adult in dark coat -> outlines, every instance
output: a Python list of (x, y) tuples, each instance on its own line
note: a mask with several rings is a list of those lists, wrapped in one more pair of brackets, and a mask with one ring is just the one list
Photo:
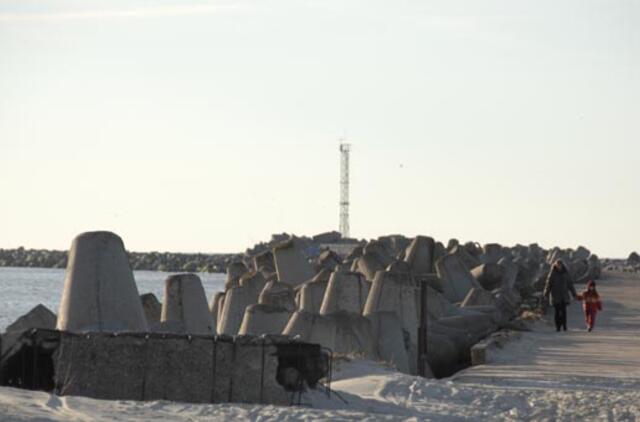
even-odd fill
[(574, 287), (573, 281), (571, 275), (562, 260), (557, 260), (554, 264), (548, 276), (544, 290), (543, 296), (548, 299), (550, 303), (555, 309), (555, 325), (557, 331), (563, 330), (567, 332), (567, 307), (571, 301), (570, 294), (577, 299), (577, 293)]

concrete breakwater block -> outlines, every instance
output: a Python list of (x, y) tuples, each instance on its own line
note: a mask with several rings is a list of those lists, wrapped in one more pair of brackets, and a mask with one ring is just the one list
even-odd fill
[(227, 290), (225, 296), (222, 311), (218, 320), (217, 331), (219, 334), (232, 335), (236, 335), (241, 325), (247, 307), (257, 303), (257, 296), (253, 290), (245, 287), (235, 287)]
[(381, 359), (395, 367), (398, 371), (409, 374), (410, 373), (409, 354), (410, 345), (405, 340), (405, 333), (402, 327), (402, 323), (395, 312), (373, 312), (366, 317), (371, 321), (374, 338), (376, 342), (376, 353)]
[(452, 252), (454, 249), (460, 245), (460, 241), (458, 239), (452, 238), (448, 241), (446, 248), (447, 252)]
[(462, 309), (463, 308), (474, 306), (495, 306), (496, 301), (494, 297), (490, 292), (485, 290), (481, 288), (472, 288), (467, 295), (461, 305)]
[[(469, 248), (473, 248), (472, 246), (466, 245), (458, 245), (452, 249), (449, 253), (451, 255), (456, 255), (463, 263), (468, 270), (470, 270), (482, 264), (478, 256), (471, 253)], [(437, 261), (437, 259), (434, 259), (434, 265)]]
[(296, 309), (295, 296), (294, 291), (289, 284), (271, 281), (266, 284), (259, 297), (258, 303), (264, 305), (270, 305), (284, 309), (292, 313)]
[(160, 322), (161, 318), (162, 309), (162, 305), (157, 298), (153, 293), (147, 293), (140, 296), (140, 297), (147, 322), (150, 327)]
[(383, 243), (376, 240), (372, 240), (365, 245), (363, 250), (365, 255), (370, 254), (374, 256), (382, 265), (385, 268), (396, 260), (389, 254), (387, 249)]
[(486, 263), (478, 266), (472, 269), (471, 273), (481, 286), (485, 289), (491, 291), (502, 286), (505, 273), (505, 268), (497, 263)]
[(341, 312), (334, 313), (327, 317), (332, 321), (335, 327), (335, 342), (332, 348), (336, 353), (341, 353), (348, 354), (352, 353), (361, 354), (366, 358), (371, 359), (377, 359), (375, 343), (371, 321), (361, 315), (353, 314), (341, 311)]
[(39, 304), (33, 308), (26, 314), (20, 317), (6, 328), (6, 333), (13, 332), (26, 331), (34, 328), (43, 329), (54, 329), (56, 324), (57, 318), (54, 313), (42, 304)]
[(448, 253), (446, 248), (443, 243), (438, 241), (435, 245), (433, 262), (435, 263), (436, 261), (444, 256)]
[(249, 271), (245, 264), (241, 262), (237, 261), (230, 264), (227, 268), (227, 275), (225, 285), (225, 290), (230, 288), (239, 286), (240, 279), (243, 275)]
[(380, 271), (376, 275), (365, 305), (364, 314), (366, 316), (378, 312), (395, 312), (401, 320), (404, 329), (411, 334), (412, 342), (416, 342), (418, 323), (418, 312), (417, 305), (418, 289), (415, 283), (408, 274)]
[(271, 273), (275, 273), (275, 263), (273, 254), (269, 249), (257, 255), (253, 258), (253, 262), (254, 270), (264, 272)]
[(282, 334), (289, 336), (299, 336), (300, 340), (311, 343), (316, 343), (330, 349), (336, 353), (349, 354), (353, 353), (362, 355), (373, 360), (377, 357), (371, 322), (362, 316), (341, 312), (327, 316), (316, 315), (305, 312), (297, 311), (291, 317)]
[[(462, 341), (466, 348), (470, 347), (469, 341), (473, 342), (477, 341), (487, 335), (496, 330), (498, 326), (493, 320), (491, 315), (485, 314), (479, 312), (475, 314), (449, 316), (438, 319), (437, 324), (448, 329), (444, 332), (451, 338), (458, 337), (456, 340)], [(464, 333), (464, 336), (457, 336), (453, 330), (456, 330), (460, 333)]]
[[(478, 307), (466, 308), (461, 308), (450, 303), (443, 295), (431, 288), (427, 286), (428, 291), (427, 296), (428, 325), (430, 332), (436, 332), (449, 338), (456, 346), (458, 350), (468, 349), (477, 339), (497, 328), (497, 322), (494, 314), (497, 310), (495, 306), (490, 306), (486, 307), (490, 313), (489, 314), (475, 310)], [(464, 356), (463, 351), (458, 354)]]
[(521, 333), (514, 331), (509, 331), (503, 330), (492, 334), (492, 335), (473, 346), (470, 351), (471, 363), (474, 366), (492, 363), (494, 359), (493, 357), (496, 352), (504, 348), (505, 345), (510, 342), (518, 339), (521, 337)]
[(213, 322), (213, 326), (217, 328), (218, 319), (222, 306), (223, 306), (225, 293), (223, 292), (216, 292), (213, 296), (209, 304), (209, 309)]
[(413, 374), (417, 373), (417, 352), (419, 319), (417, 301), (419, 296), (419, 292), (416, 284), (409, 274), (381, 271), (376, 274), (365, 306), (364, 313), (366, 317), (378, 312), (395, 312), (398, 316), (401, 322), (403, 331), (407, 334), (409, 347), (408, 348), (410, 371)]
[(576, 250), (571, 253), (571, 259), (574, 260), (586, 260), (590, 257), (591, 253), (588, 249), (583, 246), (579, 246)]
[(278, 280), (281, 282), (296, 286), (312, 278), (315, 274), (311, 266), (303, 254), (300, 247), (294, 239), (274, 247), (273, 252)]
[(500, 287), (511, 288), (515, 286), (517, 278), (518, 278), (519, 270), (518, 264), (517, 266), (510, 257), (504, 257), (497, 262), (504, 270), (504, 275), (502, 283)]
[(298, 306), (299, 310), (314, 314), (318, 314), (320, 311), (328, 285), (331, 273), (327, 271), (324, 271), (320, 273), (312, 280), (301, 285), (299, 291), (299, 297)]
[(411, 266), (415, 274), (429, 274), (434, 272), (434, 268), (433, 266), (434, 262), (435, 242), (433, 238), (422, 236), (417, 236), (406, 249), (404, 260), (406, 262)]
[(334, 272), (329, 280), (320, 311), (320, 314), (327, 315), (342, 311), (359, 315), (363, 312), (370, 289), (370, 284), (361, 274), (353, 273), (342, 273)]
[(458, 315), (464, 312), (461, 308), (453, 304), (445, 298), (445, 296), (436, 290), (429, 286), (427, 288), (427, 313), (436, 319), (448, 316)]
[(317, 315), (302, 311), (296, 311), (291, 317), (282, 334), (289, 336), (299, 336), (301, 341), (320, 344), (325, 347), (332, 348), (335, 343), (335, 328), (330, 319), (324, 316)]
[(165, 282), (164, 301), (162, 309), (161, 322), (170, 322), (174, 321), (182, 323), (186, 333), (208, 335), (215, 333), (215, 328), (213, 322), (207, 303), (205, 292), (200, 279), (196, 274), (187, 273), (183, 274), (170, 275)]
[(239, 286), (250, 290), (254, 293), (256, 297), (256, 302), (259, 295), (266, 285), (267, 281), (266, 277), (261, 272), (255, 271), (249, 271), (241, 276), (239, 280)]
[(69, 254), (67, 269), (56, 329), (74, 332), (93, 331), (133, 331), (144, 332), (148, 330), (146, 319), (138, 291), (122, 240), (116, 234), (109, 232), (87, 232), (79, 235), (74, 239)]
[(404, 235), (397, 235), (392, 235), (382, 236), (378, 237), (377, 241), (384, 245), (389, 255), (400, 259), (399, 257), (406, 249), (409, 245), (413, 239), (406, 238)]
[(320, 254), (316, 260), (315, 265), (315, 270), (318, 271), (324, 269), (332, 271), (338, 266), (342, 264), (342, 260), (338, 254), (331, 250), (325, 250)]
[(364, 275), (367, 280), (372, 281), (378, 271), (382, 271), (388, 266), (383, 261), (379, 259), (377, 255), (371, 252), (365, 253), (354, 262), (354, 267), (355, 271), (359, 272)]
[(237, 287), (231, 288), (226, 290), (223, 306), (218, 318), (217, 332), (221, 334), (232, 335), (236, 335), (240, 328), (247, 307), (258, 303), (259, 296), (267, 283), (267, 281), (262, 273), (257, 271), (249, 271), (240, 277)]
[(457, 255), (453, 254), (449, 254), (439, 259), (436, 264), (437, 273), (442, 282), (443, 291), (446, 298), (453, 303), (462, 302), (465, 298), (471, 288), (480, 288), (479, 284)]
[(514, 289), (503, 288), (494, 292), (496, 300), (495, 305), (498, 310), (502, 312), (505, 318), (508, 319), (513, 316), (518, 312), (520, 304), (522, 303), (522, 298), (518, 292)]
[(500, 244), (491, 243), (483, 245), (483, 254), (481, 258), (483, 263), (496, 263), (506, 255), (504, 249)]
[(265, 334), (281, 334), (291, 317), (292, 311), (279, 306), (264, 304), (256, 304), (247, 307), (239, 330), (237, 335), (255, 335), (257, 336)]

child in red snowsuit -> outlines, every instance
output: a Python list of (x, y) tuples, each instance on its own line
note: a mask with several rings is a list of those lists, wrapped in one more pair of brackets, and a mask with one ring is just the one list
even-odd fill
[(583, 302), (583, 308), (588, 331), (592, 331), (594, 327), (597, 313), (602, 310), (602, 303), (599, 295), (596, 290), (596, 286), (594, 281), (589, 281), (587, 284), (587, 289), (576, 297)]

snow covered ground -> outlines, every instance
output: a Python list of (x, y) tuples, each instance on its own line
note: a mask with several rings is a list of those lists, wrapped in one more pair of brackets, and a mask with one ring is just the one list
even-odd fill
[(605, 311), (600, 314), (596, 330), (590, 334), (584, 331), (580, 306), (576, 303), (570, 307), (569, 318), (570, 332), (557, 334), (549, 324), (539, 323), (533, 332), (524, 334), (520, 341), (514, 342), (492, 355), (490, 364), (470, 368), (447, 380), (426, 380), (397, 373), (377, 363), (365, 361), (342, 362), (338, 364), (332, 388), (335, 392), (330, 398), (320, 391), (311, 392), (302, 397), (303, 406), (289, 407), (227, 404), (221, 405), (198, 405), (164, 402), (112, 402), (73, 397), (60, 398), (44, 393), (0, 388), (0, 420), (30, 421), (105, 420), (259, 420), (417, 420), (457, 421), (462, 420), (549, 420), (591, 420), (634, 421), (640, 419), (640, 280), (636, 274), (608, 274), (597, 287), (604, 299)]

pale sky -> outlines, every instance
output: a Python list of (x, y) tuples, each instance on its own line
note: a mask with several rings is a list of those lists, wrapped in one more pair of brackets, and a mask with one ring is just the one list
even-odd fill
[(104, 229), (120, 234), (129, 250), (238, 252), (278, 231), (310, 235), (339, 228), (339, 138), (352, 142), (351, 232), (360, 239), (395, 233), (508, 244), (537, 242), (546, 247), (585, 245), (602, 256), (624, 256), (640, 247), (640, 207), (638, 169), (640, 162), (640, 2), (615, 0), (376, 1), (324, 0), (248, 1), (0, 0), (0, 247), (68, 248), (73, 237), (82, 231)]

